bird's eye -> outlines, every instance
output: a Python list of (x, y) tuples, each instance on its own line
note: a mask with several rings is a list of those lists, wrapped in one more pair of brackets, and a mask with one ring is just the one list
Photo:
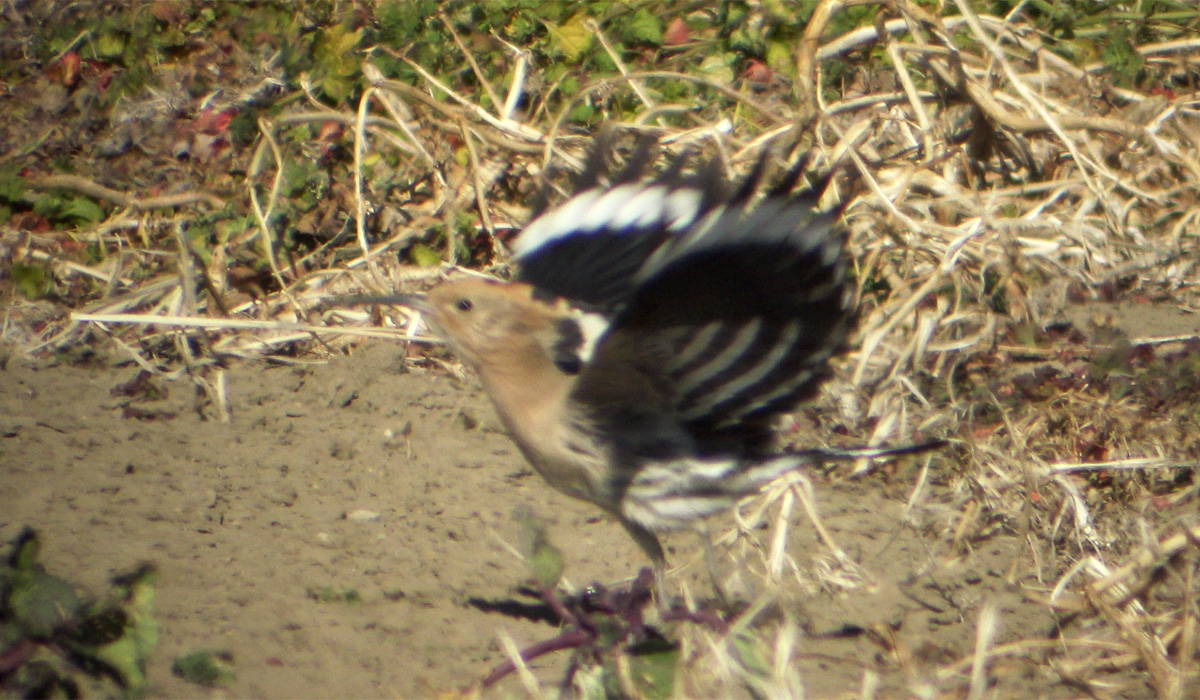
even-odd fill
[(470, 311), (473, 307), (473, 303), (469, 299), (463, 298), (455, 301), (455, 306), (459, 311), (466, 312)]

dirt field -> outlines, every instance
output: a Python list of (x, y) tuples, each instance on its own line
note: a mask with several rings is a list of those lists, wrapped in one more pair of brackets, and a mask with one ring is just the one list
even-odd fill
[[(476, 386), (422, 371), (403, 371), (399, 348), (379, 342), (327, 363), (301, 367), (243, 365), (227, 371), (231, 422), (200, 418), (189, 382), (157, 382), (162, 398), (132, 400), (112, 392), (135, 377), (137, 368), (97, 360), (87, 367), (58, 366), (17, 356), (0, 375), (2, 449), (0, 538), (10, 540), (25, 523), (44, 534), (44, 560), (50, 570), (99, 591), (112, 573), (152, 560), (162, 572), (156, 607), (163, 635), (149, 672), (153, 697), (181, 697), (208, 693), (171, 675), (171, 659), (200, 648), (232, 651), (237, 681), (215, 694), (239, 697), (427, 697), (476, 681), (504, 657), (497, 635), (506, 633), (522, 646), (554, 635), (549, 626), (482, 612), (467, 601), (511, 599), (528, 574), (512, 550), (520, 536), (510, 513), (522, 503), (547, 520), (551, 536), (566, 552), (567, 577), (574, 583), (616, 582), (646, 563), (621, 528), (549, 488), (524, 464)], [(905, 514), (917, 464), (857, 480), (814, 478), (823, 523), (854, 563), (839, 567), (797, 505), (788, 548), (801, 576), (784, 578), (778, 610), (800, 622), (801, 682), (812, 697), (856, 697), (867, 668), (880, 676), (881, 689), (910, 687), (928, 670), (930, 688), (963, 688), (969, 667), (958, 678), (935, 678), (932, 671), (971, 653), (981, 602), (996, 600), (1001, 622), (997, 641), (1053, 637), (1055, 620), (1031, 595), (1062, 574), (1051, 557), (1038, 556), (1020, 534), (1002, 531), (957, 551), (947, 530), (961, 514), (940, 508), (939, 478), (931, 476), (920, 506)], [(996, 697), (1076, 696), (1026, 659), (993, 668)], [(771, 530), (760, 529), (730, 548), (745, 575), (727, 570), (726, 587), (743, 601), (754, 596)], [(670, 540), (672, 562), (686, 565), (669, 583), (685, 581), (702, 597), (711, 594), (695, 537), (683, 532)], [(536, 663), (548, 683), (561, 679), (565, 653)], [(357, 591), (360, 602), (322, 602), (316, 590)], [(510, 679), (495, 694), (519, 693)], [(714, 522), (718, 534), (732, 521)]]
[[(667, 591), (714, 609), (751, 609), (724, 637), (693, 624), (651, 622), (680, 647), (674, 697), (950, 700), (1200, 698), (1200, 111), (1199, 16), (1181, 3), (689, 3), (145, 2), (25, 0), (0, 4), (0, 296), (0, 545), (36, 527), (48, 570), (98, 595), (112, 576), (151, 561), (159, 571), (154, 611), (161, 628), (144, 697), (376, 698), (462, 697), (508, 654), (559, 634), (552, 625), (500, 614), (530, 580), (513, 511), (528, 506), (564, 553), (567, 588), (627, 583), (648, 561), (619, 526), (543, 484), (504, 434), (475, 380), (427, 345), (400, 346), (418, 333), (411, 317), (343, 305), (346, 294), (420, 291), (451, 274), (511, 275), (510, 245), (544, 191), (562, 202), (601, 135), (614, 128), (613, 174), (649, 133), (661, 143), (661, 173), (688, 151), (740, 183), (755, 162), (838, 173), (829, 194), (844, 205), (860, 319), (835, 375), (784, 436), (798, 447), (946, 438), (947, 449), (852, 475), (854, 464), (808, 473), (816, 510), (785, 484), (712, 521), (721, 602), (694, 533), (669, 536)], [(483, 697), (555, 697), (571, 661), (562, 650), (533, 663), (537, 689), (509, 676)], [(209, 689), (173, 675), (173, 660), (201, 649), (228, 653), (236, 677)], [(0, 630), (0, 696), (16, 685), (7, 670), (24, 661)], [(630, 658), (611, 649), (578, 664), (600, 698), (598, 667)], [(175, 379), (141, 380), (133, 359)]]

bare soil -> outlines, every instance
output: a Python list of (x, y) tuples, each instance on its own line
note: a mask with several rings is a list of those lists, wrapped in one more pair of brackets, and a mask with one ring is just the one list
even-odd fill
[[(158, 566), (159, 644), (149, 667), (147, 697), (452, 697), (505, 659), (504, 636), (520, 648), (556, 635), (552, 626), (487, 610), (518, 599), (528, 576), (513, 510), (527, 505), (563, 551), (569, 587), (627, 582), (647, 561), (618, 525), (541, 483), (506, 437), (474, 380), (410, 367), (401, 346), (379, 342), (342, 351), (349, 335), (379, 317), (329, 311), (327, 297), (433, 281), (444, 249), (461, 267), (496, 272), (506, 261), (501, 244), (546, 183), (565, 186), (601, 123), (661, 129), (741, 172), (768, 146), (818, 155), (813, 165), (834, 166), (846, 144), (867, 160), (870, 185), (848, 210), (856, 274), (864, 285), (859, 332), (838, 376), (790, 435), (798, 445), (866, 442), (868, 429), (898, 440), (918, 429), (953, 443), (932, 462), (912, 457), (852, 478), (849, 466), (811, 473), (817, 516), (782, 489), (712, 523), (720, 586), (734, 602), (762, 604), (750, 635), (712, 639), (694, 625), (661, 626), (684, 650), (677, 697), (750, 695), (720, 654), (758, 643), (768, 679), (795, 671), (801, 686), (758, 698), (1199, 698), (1200, 464), (1197, 133), (1195, 19), (1180, 9), (1145, 16), (1069, 2), (1083, 26), (1112, 28), (1100, 43), (1029, 2), (1006, 17), (928, 17), (913, 3), (883, 3), (875, 14), (797, 13), (815, 3), (750, 3), (773, 11), (709, 12), (696, 3), (614, 4), (592, 31), (583, 12), (552, 32), (527, 8), (479, 14), (478, 3), (445, 3), (410, 36), (400, 10), (420, 3), (237, 3), (26, 0), (0, 6), (0, 419), (0, 543), (36, 527), (48, 570), (94, 592), (145, 560)], [(697, 536), (672, 535), (667, 590), (716, 601)], [(211, 690), (172, 675), (172, 660), (200, 649), (229, 652), (237, 679)], [(759, 41), (795, 47), (796, 84), (745, 51)], [(534, 662), (547, 697), (566, 674), (565, 651)], [(196, 361), (196, 375), (141, 381), (130, 354), (167, 372)], [(629, 32), (647, 10), (665, 20), (658, 49)], [(616, 44), (630, 72), (685, 77), (626, 81), (603, 67)], [(516, 112), (480, 86), (507, 89), (525, 75)], [(769, 551), (786, 531), (783, 573), (768, 573)], [(531, 697), (512, 677), (485, 695)], [(797, 142), (777, 129), (822, 115)], [(440, 86), (399, 66), (399, 57), (420, 60)], [(212, 381), (227, 390), (228, 421), (219, 418)], [(904, 34), (864, 34), (904, 18)], [(994, 639), (979, 622), (990, 609), (999, 621)], [(215, 372), (213, 359), (259, 358)], [(271, 330), (244, 332), (246, 321), (279, 321)], [(601, 36), (585, 49), (569, 36)], [(373, 95), (367, 110), (349, 95)]]
[[(619, 582), (646, 562), (620, 527), (542, 484), (500, 430), (490, 406), (475, 384), (419, 370), (404, 371), (400, 348), (380, 342), (326, 364), (269, 367), (261, 363), (232, 367), (226, 375), (232, 420), (220, 423), (198, 401), (188, 381), (155, 381), (156, 397), (131, 399), (113, 391), (136, 377), (137, 367), (95, 359), (85, 368), (15, 357), (0, 374), (0, 538), (9, 540), (26, 524), (43, 533), (44, 561), (51, 571), (99, 591), (110, 575), (150, 560), (161, 572), (156, 608), (163, 635), (149, 671), (152, 696), (323, 697), (426, 697), (470, 684), (505, 658), (498, 635), (509, 634), (520, 647), (555, 635), (550, 626), (482, 611), (468, 601), (509, 601), (529, 575), (514, 551), (520, 537), (511, 512), (522, 503), (546, 520), (552, 538), (563, 550), (571, 583)], [(934, 686), (965, 687), (967, 667), (956, 681), (931, 675), (972, 651), (981, 601), (996, 600), (1002, 622), (997, 642), (1053, 636), (1056, 620), (1029, 592), (1061, 575), (1052, 559), (1038, 559), (1021, 533), (1006, 527), (972, 543), (956, 542), (948, 529), (961, 514), (937, 510), (939, 479), (931, 475), (921, 508), (905, 511), (916, 477), (912, 466), (856, 480), (813, 474), (821, 520), (852, 561), (839, 566), (797, 506), (791, 517), (789, 552), (800, 575), (784, 579), (772, 616), (788, 615), (801, 623), (801, 678), (811, 697), (857, 697), (867, 669), (900, 695), (927, 671)], [(171, 675), (171, 659), (199, 649), (232, 652), (237, 679), (229, 688), (207, 691)], [(993, 667), (995, 697), (1070, 697), (1079, 693), (1048, 681), (1027, 653), (1017, 663)], [(753, 596), (771, 531), (759, 529), (738, 540), (725, 582), (734, 597)], [(696, 538), (685, 532), (669, 539), (671, 561), (685, 566), (668, 583), (712, 595)], [(546, 682), (560, 680), (567, 655), (560, 653), (536, 662)], [(323, 601), (321, 592), (358, 592), (358, 602)], [(508, 679), (492, 694), (503, 697), (522, 692)], [(716, 534), (728, 529), (729, 518), (713, 523)]]

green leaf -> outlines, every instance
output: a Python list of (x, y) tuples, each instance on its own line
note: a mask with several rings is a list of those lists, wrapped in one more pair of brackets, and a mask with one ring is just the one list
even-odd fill
[(157, 584), (157, 573), (153, 566), (146, 564), (131, 573), (114, 579), (117, 593), (122, 599), (127, 617), (126, 631), (134, 641), (139, 656), (143, 661), (147, 660), (156, 646), (159, 634), (159, 625), (153, 614), (152, 606)]
[(0, 201), (17, 202), (26, 190), (24, 179), (19, 174), (19, 167), (15, 164), (10, 164), (0, 167)]
[(557, 26), (548, 21), (542, 21), (551, 37), (551, 45), (558, 51), (570, 62), (576, 62), (581, 55), (590, 49), (594, 40), (592, 31), (586, 26), (584, 15), (576, 15), (561, 25)]
[(215, 11), (211, 8), (205, 8), (198, 13), (194, 19), (185, 26), (184, 31), (190, 34), (197, 34), (205, 31), (209, 29), (215, 19)]
[(544, 73), (547, 84), (552, 84), (558, 81), (558, 88), (565, 96), (571, 96), (577, 93), (579, 89), (578, 77), (574, 75), (566, 75), (567, 67), (561, 63), (557, 63), (545, 69)]
[(389, 0), (378, 7), (377, 14), (380, 30), (380, 37), (384, 43), (394, 48), (400, 48), (403, 44), (414, 41), (424, 20), (436, 13), (437, 5), (436, 0)]
[(34, 202), (32, 209), (34, 213), (43, 217), (49, 220), (55, 221), (60, 219), (62, 209), (66, 207), (66, 201), (56, 193), (52, 192), (47, 192), (38, 197)]
[(663, 26), (660, 18), (644, 7), (636, 11), (627, 26), (627, 35), (631, 41), (647, 43), (657, 46), (662, 44), (663, 38)]
[(361, 53), (358, 48), (363, 36), (363, 28), (352, 32), (340, 25), (335, 25), (323, 31), (318, 37), (313, 48), (313, 54), (322, 91), (332, 100), (342, 102), (350, 95), (358, 79), (361, 66)]
[(144, 660), (139, 656), (137, 645), (134, 639), (127, 634), (108, 644), (88, 651), (76, 651), (103, 663), (116, 673), (121, 680), (123, 685), (128, 688), (138, 688), (145, 684)]
[(13, 542), (13, 547), (7, 561), (8, 565), (19, 572), (32, 570), (40, 553), (40, 540), (36, 532), (32, 528), (25, 526)]
[(772, 40), (767, 43), (765, 62), (769, 67), (777, 72), (790, 77), (794, 77), (796, 70), (791, 42), (779, 40)]
[(45, 572), (37, 561), (38, 539), (33, 531), (26, 528), (15, 542), (0, 572), (0, 589), (5, 593), (0, 603), (0, 650), (6, 652), (18, 645), (33, 648), (43, 647), (56, 653), (22, 658), (19, 654), (9, 660), (15, 663), (4, 670), (6, 690), (16, 687), (18, 697), (80, 697), (76, 679), (80, 672), (116, 682), (126, 695), (136, 696), (144, 685), (146, 663), (157, 641), (158, 627), (150, 611), (155, 578), (152, 566), (144, 566), (131, 574), (114, 579), (114, 594), (105, 601), (84, 605), (70, 582)]
[(1114, 402), (1119, 401), (1133, 393), (1134, 385), (1132, 379), (1127, 377), (1115, 376), (1110, 379), (1109, 396), (1110, 400)]
[(124, 636), (128, 618), (124, 611), (114, 607), (104, 607), (87, 616), (70, 635), (73, 640), (82, 645), (91, 646), (102, 646), (118, 640)]
[(190, 682), (207, 687), (229, 684), (236, 679), (233, 669), (233, 655), (227, 651), (198, 651), (175, 659), (172, 665), (172, 673)]
[(98, 37), (95, 43), (95, 49), (97, 57), (106, 60), (113, 60), (121, 57), (125, 48), (125, 39), (117, 33), (107, 32)]
[[(618, 71), (618, 67), (611, 54), (607, 51), (598, 52), (591, 56), (590, 63), (594, 64), (594, 69), (602, 73), (610, 73)], [(613, 42), (611, 47), (614, 54), (618, 56), (625, 55), (627, 50), (623, 42)]]
[(93, 223), (103, 220), (104, 216), (103, 211), (97, 203), (92, 200), (85, 197), (72, 197), (65, 204), (61, 212), (61, 217)]
[(724, 54), (714, 53), (704, 58), (697, 70), (702, 77), (719, 84), (729, 84), (733, 82), (735, 75), (733, 65), (737, 58), (735, 54), (728, 53)]
[(231, 140), (236, 146), (247, 147), (257, 138), (258, 133), (257, 116), (257, 110), (251, 106), (240, 112), (229, 122), (228, 129)]
[(442, 255), (423, 243), (417, 243), (408, 249), (408, 257), (410, 262), (420, 267), (432, 267), (440, 265), (442, 261)]
[(302, 197), (311, 187), (313, 191), (319, 191), (324, 183), (325, 175), (313, 160), (296, 159), (284, 162), (284, 185), (283, 190), (286, 196), (290, 198)]
[(39, 659), (20, 665), (12, 675), (6, 678), (5, 689), (9, 691), (13, 697), (61, 698), (77, 698), (82, 696), (78, 683), (59, 665), (45, 659)]
[(675, 682), (675, 675), (679, 662), (680, 652), (678, 646), (658, 637), (653, 637), (630, 647), (626, 651), (630, 657), (630, 677), (639, 692), (637, 696), (651, 700), (664, 700), (671, 697)]
[(104, 215), (103, 211), (97, 203), (86, 197), (58, 192), (50, 192), (42, 195), (34, 202), (33, 211), (51, 221), (78, 223), (82, 222), (94, 223), (103, 219)]
[(590, 122), (595, 117), (596, 111), (594, 107), (586, 103), (579, 103), (572, 108), (566, 117), (570, 122), (586, 124)]
[(1101, 53), (1101, 59), (1115, 75), (1118, 79), (1118, 83), (1125, 85), (1132, 85), (1144, 66), (1144, 60), (1130, 40), (1128, 30), (1117, 24), (1106, 36), (1107, 40)]
[(549, 541), (544, 525), (528, 508), (520, 507), (513, 513), (521, 528), (522, 549), (536, 581), (545, 588), (553, 589), (562, 577), (563, 565), (561, 554)]
[(13, 262), (10, 270), (10, 274), (15, 282), (17, 291), (23, 296), (32, 301), (42, 299), (50, 295), (53, 289), (53, 278), (44, 267), (17, 262)]
[(528, 13), (523, 12), (516, 15), (507, 28), (507, 32), (510, 36), (512, 40), (520, 42), (529, 41), (537, 31), (538, 21), (535, 17)]
[[(332, 27), (328, 31), (328, 36), (330, 48), (334, 55), (342, 57), (352, 54), (362, 39), (363, 35), (363, 29), (359, 29), (353, 32), (346, 31), (345, 27), (340, 25)], [(356, 60), (352, 63), (357, 64)]]
[(535, 579), (546, 588), (553, 588), (560, 581), (564, 567), (560, 552), (547, 541), (543, 540), (534, 550), (530, 559), (530, 566)]
[(7, 612), (24, 631), (27, 636), (38, 638), (50, 637), (56, 630), (72, 618), (80, 606), (79, 597), (69, 582), (39, 570), (19, 573), (5, 602)]
[(126, 689), (136, 691), (146, 683), (145, 668), (158, 639), (158, 622), (153, 618), (151, 607), (156, 578), (153, 567), (145, 565), (131, 573), (114, 578), (114, 599), (94, 605), (83, 620), (63, 639), (77, 657), (87, 661), (81, 665), (90, 671), (89, 665), (98, 665), (115, 675)]

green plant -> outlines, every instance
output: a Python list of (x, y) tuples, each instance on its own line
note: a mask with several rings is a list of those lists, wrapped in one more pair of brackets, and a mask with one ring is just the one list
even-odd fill
[(158, 630), (151, 606), (155, 588), (155, 571), (149, 564), (113, 579), (113, 589), (104, 600), (90, 600), (80, 595), (69, 581), (47, 572), (37, 560), (40, 548), (38, 535), (26, 527), (14, 542), (0, 572), (0, 691), (24, 697), (79, 697), (84, 680), (110, 686), (106, 695), (118, 690), (132, 695), (145, 685), (145, 665), (157, 642)]

